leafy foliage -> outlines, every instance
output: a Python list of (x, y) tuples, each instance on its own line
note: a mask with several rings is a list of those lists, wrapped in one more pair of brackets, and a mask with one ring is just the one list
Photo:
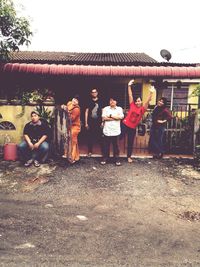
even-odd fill
[(199, 83), (192, 93), (192, 96), (200, 96), (200, 85)]
[(48, 125), (52, 125), (54, 118), (52, 111), (47, 108), (43, 107), (45, 106), (39, 105), (36, 107), (36, 111), (38, 112), (40, 117), (45, 120), (50, 124)]
[(0, 0), (0, 60), (8, 60), (9, 58), (9, 54), (10, 52), (19, 50), (19, 46), (26, 45), (28, 45), (30, 42), (29, 38), (31, 37), (32, 33), (30, 29), (30, 25), (28, 20), (24, 17), (18, 17), (12, 0)]
[(22, 93), (21, 100), (21, 105), (22, 109), (21, 113), (16, 115), (17, 118), (19, 118), (23, 116), (25, 112), (25, 105), (26, 105), (32, 102), (35, 102), (39, 104), (43, 101), (42, 100), (43, 96), (42, 93), (38, 92), (40, 91), (36, 89), (35, 90), (31, 92), (25, 91)]

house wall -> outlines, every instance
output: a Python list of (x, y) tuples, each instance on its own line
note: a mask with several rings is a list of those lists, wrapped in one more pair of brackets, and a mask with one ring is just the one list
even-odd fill
[[(26, 89), (30, 89), (29, 86), (30, 83), (33, 89), (43, 87), (53, 89), (55, 93), (56, 104), (66, 103), (75, 93), (80, 93), (81, 105), (81, 119), (84, 124), (84, 116), (85, 104), (88, 99), (90, 90), (95, 87), (99, 89), (100, 96), (104, 99), (106, 105), (108, 105), (108, 99), (111, 94), (115, 94), (119, 100), (119, 105), (123, 107), (128, 107), (127, 84), (130, 79), (117, 77), (113, 78), (107, 77), (68, 77), (31, 77), (29, 81), (27, 78), (24, 84), (23, 81), (23, 77), (19, 81), (19, 77), (12, 80), (14, 85), (18, 81), (21, 86)], [(6, 105), (4, 106), (0, 106), (0, 112), (3, 117), (0, 121), (9, 121), (14, 124), (17, 130), (0, 130), (0, 145), (4, 145), (4, 138), (6, 134), (8, 134), (12, 142), (19, 143), (22, 139), (24, 125), (30, 120), (30, 114), (33, 109), (34, 111), (34, 106), (26, 106), (24, 115), (18, 119), (17, 115), (21, 113), (21, 106)], [(142, 84), (142, 94), (143, 102), (145, 103), (148, 97), (151, 84), (143, 79), (136, 79), (136, 82)], [(144, 136), (136, 136), (136, 143), (139, 143), (140, 148), (145, 148), (148, 143), (148, 135)], [(198, 104), (198, 97), (191, 97), (192, 91), (196, 88), (195, 84), (189, 86), (188, 103)], [(157, 90), (153, 95), (150, 105), (155, 105), (161, 88), (155, 86)], [(126, 142), (121, 140), (121, 147), (123, 147), (123, 152), (125, 153)], [(83, 137), (83, 146), (86, 152), (87, 146)], [(13, 91), (15, 87), (10, 83), (9, 85)], [(81, 134), (84, 136), (84, 127)], [(2, 85), (1, 83), (0, 88), (1, 90)]]
[[(144, 104), (147, 100), (149, 96), (149, 90), (151, 86), (151, 84), (147, 83), (143, 83), (142, 92), (142, 96), (143, 102)], [(156, 103), (156, 91), (155, 91), (152, 96), (152, 98), (150, 102), (150, 105), (155, 105)]]
[(198, 104), (199, 100), (199, 97), (197, 96), (192, 96), (192, 92), (196, 89), (197, 85), (196, 84), (192, 84), (189, 86), (188, 97), (188, 104), (196, 104), (196, 105), (192, 105), (191, 108), (194, 109), (192, 108), (196, 109), (196, 106)]

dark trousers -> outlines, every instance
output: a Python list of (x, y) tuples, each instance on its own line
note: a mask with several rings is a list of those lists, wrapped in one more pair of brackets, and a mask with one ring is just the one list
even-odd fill
[(26, 141), (22, 141), (18, 146), (19, 157), (21, 161), (25, 162), (30, 159), (34, 159), (39, 161), (41, 162), (45, 162), (48, 156), (49, 149), (49, 145), (45, 140), (38, 148), (38, 149), (31, 150), (28, 145)]
[(118, 140), (118, 136), (105, 136), (103, 137), (104, 145), (104, 152), (103, 156), (105, 161), (109, 159), (110, 155), (110, 144), (112, 144), (113, 148), (113, 158), (115, 162), (116, 162), (119, 156)]
[(165, 153), (164, 152), (164, 148), (163, 139), (164, 135), (165, 127), (161, 126), (156, 126), (158, 127), (152, 126), (150, 132), (149, 149), (149, 151), (155, 154)]
[(120, 140), (121, 139), (127, 135), (127, 156), (128, 158), (131, 157), (133, 148), (133, 145), (136, 133), (136, 129), (134, 128), (135, 129), (126, 126), (126, 125), (122, 123), (122, 124), (121, 128), (122, 132), (120, 136)]
[(102, 135), (102, 131), (101, 126), (99, 120), (90, 120), (89, 123), (89, 129), (87, 130), (88, 146), (88, 153), (92, 153), (93, 151), (93, 147), (95, 143), (97, 143), (99, 144), (101, 149), (101, 153), (103, 153)]

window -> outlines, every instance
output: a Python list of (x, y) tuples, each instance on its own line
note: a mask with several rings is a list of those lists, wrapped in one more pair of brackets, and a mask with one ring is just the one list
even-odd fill
[(8, 121), (4, 121), (0, 123), (0, 130), (16, 130), (15, 126), (10, 122)]
[(163, 89), (163, 91), (162, 96), (167, 98), (168, 102), (170, 108), (175, 107), (180, 107), (180, 109), (186, 109), (188, 101), (188, 85), (178, 84), (179, 85), (175, 84), (177, 85), (169, 85)]

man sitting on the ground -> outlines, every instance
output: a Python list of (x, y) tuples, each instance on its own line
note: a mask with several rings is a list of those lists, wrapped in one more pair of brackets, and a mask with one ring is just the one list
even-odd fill
[(47, 141), (49, 133), (49, 128), (48, 123), (41, 120), (39, 115), (37, 111), (32, 111), (31, 114), (31, 121), (26, 124), (24, 128), (23, 135), (24, 133), (24, 140), (18, 147), (21, 160), (25, 162), (24, 166), (29, 167), (33, 163), (35, 167), (39, 167), (41, 162), (44, 162), (47, 157), (49, 149), (49, 145)]

